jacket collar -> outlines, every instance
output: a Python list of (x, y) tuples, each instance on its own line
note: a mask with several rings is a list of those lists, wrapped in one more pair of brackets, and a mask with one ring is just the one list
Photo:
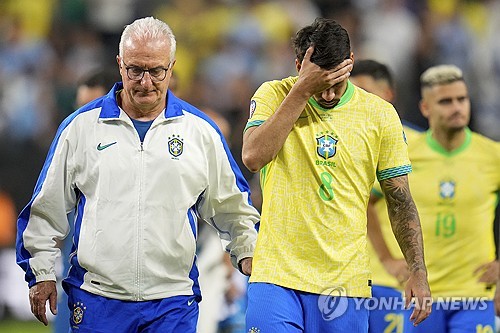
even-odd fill
[[(99, 118), (104, 119), (119, 119), (122, 112), (118, 106), (117, 97), (118, 92), (124, 88), (122, 82), (117, 82), (109, 92), (103, 97), (102, 106)], [(167, 103), (166, 107), (160, 116), (166, 119), (179, 117), (184, 115), (182, 108), (181, 100), (174, 95), (169, 89), (167, 92)]]

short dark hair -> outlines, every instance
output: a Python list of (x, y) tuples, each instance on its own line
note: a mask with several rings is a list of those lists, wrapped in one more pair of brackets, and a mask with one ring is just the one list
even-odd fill
[(297, 59), (302, 62), (308, 48), (313, 44), (315, 48), (311, 58), (312, 62), (324, 69), (331, 69), (350, 57), (351, 51), (349, 35), (343, 27), (333, 19), (321, 18), (317, 18), (312, 24), (299, 30), (292, 41)]
[(394, 87), (394, 83), (393, 79), (392, 74), (389, 69), (386, 65), (381, 63), (374, 60), (367, 59), (365, 60), (361, 60), (355, 61), (353, 68), (351, 72), (351, 77), (359, 75), (367, 75), (371, 77), (375, 80), (383, 80), (387, 82), (392, 89)]
[(79, 79), (77, 85), (80, 86), (87, 86), (92, 88), (97, 87), (102, 87), (106, 90), (111, 89), (115, 83), (121, 81), (120, 75), (117, 70), (113, 66), (113, 69), (109, 68), (104, 68), (96, 69), (88, 73)]

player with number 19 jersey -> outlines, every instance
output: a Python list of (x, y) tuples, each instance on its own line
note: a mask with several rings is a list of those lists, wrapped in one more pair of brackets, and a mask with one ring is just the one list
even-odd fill
[[(297, 290), (319, 294), (332, 287), (342, 287), (349, 297), (371, 297), (366, 230), (366, 212), (369, 195), (375, 179), (382, 180), (407, 174), (411, 171), (403, 129), (398, 114), (391, 104), (374, 95), (370, 94), (348, 82), (347, 90), (333, 109), (324, 109), (311, 97), (277, 156), (262, 169), (260, 174), (263, 193), (262, 215), (250, 282), (266, 282)], [(289, 77), (282, 80), (266, 82), (256, 91), (251, 102), (251, 114), (245, 129), (261, 125), (277, 110), (297, 79), (297, 77)]]
[(432, 136), (430, 130), (409, 145), (409, 154), (415, 170), (409, 177), (410, 189), (419, 212), (424, 241), (429, 283), (433, 297), (485, 297), (492, 300), (495, 289), (493, 285), (478, 282), (479, 274), (474, 278), (474, 271), (481, 265), (495, 260), (495, 249), (493, 224), (500, 186), (500, 144), (466, 128), (466, 138), (464, 144), (451, 152), (446, 151)]

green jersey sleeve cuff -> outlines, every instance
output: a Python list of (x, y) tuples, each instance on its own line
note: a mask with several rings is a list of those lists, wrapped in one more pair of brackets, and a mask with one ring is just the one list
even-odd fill
[(247, 123), (244, 129), (244, 133), (248, 128), (253, 127), (260, 126), (260, 125), (265, 122), (262, 120), (253, 120), (255, 121), (251, 121), (247, 122)]
[(380, 171), (377, 172), (377, 179), (380, 181), (408, 174), (412, 172), (412, 168), (411, 165), (403, 165), (405, 166), (401, 166), (388, 169)]

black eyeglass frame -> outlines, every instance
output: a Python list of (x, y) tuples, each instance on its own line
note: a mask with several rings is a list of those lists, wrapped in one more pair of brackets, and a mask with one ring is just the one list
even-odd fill
[[(127, 74), (127, 76), (130, 80), (135, 81), (141, 81), (146, 73), (144, 72), (148, 72), (152, 81), (156, 82), (160, 82), (164, 80), (165, 80), (167, 73), (170, 68), (171, 64), (171, 62), (170, 61), (166, 68), (162, 66), (146, 69), (143, 68), (138, 66), (130, 66), (126, 64), (122, 59), (121, 61), (123, 64)], [(141, 70), (141, 74), (131, 76), (130, 71), (131, 69), (138, 70), (136, 71)], [(154, 71), (156, 70), (163, 70), (163, 75), (155, 75), (150, 71)]]

